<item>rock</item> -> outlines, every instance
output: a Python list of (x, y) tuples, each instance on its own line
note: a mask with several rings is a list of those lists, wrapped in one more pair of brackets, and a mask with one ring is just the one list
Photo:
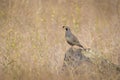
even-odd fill
[(75, 78), (80, 79), (82, 78), (80, 77), (84, 77), (81, 79), (90, 80), (104, 80), (102, 79), (107, 80), (120, 80), (120, 66), (114, 64), (109, 61), (102, 56), (102, 54), (98, 53), (97, 52), (90, 49), (88, 49), (84, 50), (84, 49), (71, 48), (67, 50), (65, 54), (64, 62), (63, 66), (63, 70), (65, 73), (66, 74), (70, 76), (71, 76), (72, 73), (72, 76), (77, 76), (73, 78), (77, 79)]
[(82, 64), (82, 62), (86, 62), (91, 63), (90, 59), (82, 54), (81, 51), (82, 53), (82, 49), (77, 49), (73, 50), (71, 47), (65, 54), (64, 63), (63, 67), (67, 66), (72, 67), (76, 67)]

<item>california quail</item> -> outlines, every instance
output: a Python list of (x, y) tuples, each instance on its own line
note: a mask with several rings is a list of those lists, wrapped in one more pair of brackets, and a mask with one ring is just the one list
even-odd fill
[(84, 49), (84, 48), (80, 43), (76, 36), (73, 35), (69, 27), (67, 26), (63, 26), (64, 29), (65, 27), (65, 32), (66, 30), (65, 35), (65, 36), (67, 43), (71, 45), (72, 46), (74, 46), (75, 45), (80, 47)]

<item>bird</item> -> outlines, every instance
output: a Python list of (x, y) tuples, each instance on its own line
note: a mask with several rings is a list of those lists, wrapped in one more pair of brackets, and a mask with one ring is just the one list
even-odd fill
[(73, 34), (68, 26), (63, 26), (63, 27), (65, 30), (65, 38), (68, 44), (72, 46), (76, 45), (77, 46), (78, 46), (83, 49), (85, 48), (80, 44), (80, 43), (76, 36)]

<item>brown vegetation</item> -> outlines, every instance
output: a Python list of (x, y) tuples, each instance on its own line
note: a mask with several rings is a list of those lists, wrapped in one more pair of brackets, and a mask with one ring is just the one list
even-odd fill
[[(100, 53), (106, 59), (112, 63), (117, 64), (115, 65), (120, 65), (120, 36), (119, 38), (120, 30), (120, 1), (118, 0), (0, 0), (0, 80), (74, 80), (78, 78), (71, 73), (70, 77), (59, 73), (61, 69), (63, 62), (65, 53), (70, 46), (65, 42), (64, 34), (64, 30), (62, 28), (63, 25), (69, 25), (73, 33), (77, 36), (80, 41), (86, 48), (90, 48), (99, 54)], [(79, 79), (88, 80), (88, 76), (91, 76), (87, 73), (79, 75)], [(99, 78), (99, 76), (103, 76), (104, 75), (97, 74), (98, 77), (96, 80), (103, 80)], [(85, 68), (83, 65), (81, 69)], [(113, 73), (109, 73), (113, 75), (115, 74)]]

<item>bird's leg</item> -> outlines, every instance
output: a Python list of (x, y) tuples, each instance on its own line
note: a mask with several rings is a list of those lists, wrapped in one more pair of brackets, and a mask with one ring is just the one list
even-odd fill
[(71, 48), (73, 52), (73, 44), (71, 47)]
[(76, 49), (73, 45), (72, 48), (73, 51)]
[(71, 48), (72, 54), (74, 50), (74, 47), (72, 45)]
[(73, 46), (70, 47), (73, 48)]

